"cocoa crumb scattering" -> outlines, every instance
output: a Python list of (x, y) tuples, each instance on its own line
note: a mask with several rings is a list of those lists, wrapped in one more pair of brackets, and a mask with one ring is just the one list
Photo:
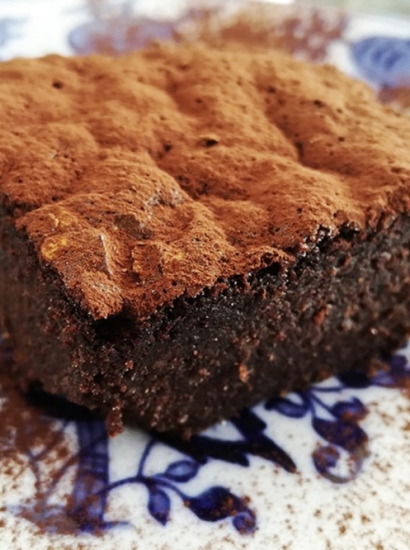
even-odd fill
[[(73, 443), (62, 428), (57, 419), (47, 413), (63, 414), (65, 403), (35, 392), (26, 395), (17, 388), (12, 380), (3, 375), (0, 379), (0, 453), (1, 457), (0, 470), (3, 479), (1, 512), (7, 510), (10, 493), (20, 488), (22, 481), (28, 479), (23, 475), (28, 469), (34, 477), (34, 492), (28, 500), (20, 500), (20, 511), (14, 510), (15, 514), (29, 521), (36, 526), (36, 534), (41, 535), (49, 531), (65, 535), (78, 535), (86, 520), (90, 523), (90, 517), (82, 517), (80, 512), (76, 511), (72, 496), (62, 497), (62, 504), (55, 504), (50, 499), (49, 490), (51, 485), (59, 483), (63, 475), (67, 475), (67, 471), (74, 475), (78, 464), (79, 458)], [(93, 534), (98, 537), (104, 533), (99, 525), (93, 525)], [(83, 479), (85, 484), (89, 483), (90, 491), (95, 478), (91, 471), (88, 479)], [(55, 407), (55, 410), (46, 411), (47, 406)], [(86, 411), (83, 418), (90, 418)], [(33, 452), (39, 459), (33, 458)], [(0, 353), (0, 361), (4, 361)], [(71, 407), (67, 404), (67, 411)]]

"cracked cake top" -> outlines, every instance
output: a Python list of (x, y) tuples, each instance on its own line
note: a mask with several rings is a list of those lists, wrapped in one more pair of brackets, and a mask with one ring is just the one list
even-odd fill
[(245, 274), (275, 262), (292, 262), (297, 254), (306, 253), (324, 233), (334, 237), (345, 224), (354, 228), (375, 227), (380, 219), (409, 210), (410, 168), (409, 146), (410, 120), (378, 103), (368, 87), (341, 74), (331, 66), (311, 66), (274, 51), (251, 53), (238, 49), (219, 50), (204, 46), (152, 46), (143, 51), (116, 58), (97, 56), (70, 58), (51, 56), (34, 60), (19, 59), (0, 64), (0, 200), (7, 214), (38, 250), (41, 261), (59, 273), (67, 291), (94, 319), (102, 319), (125, 310), (143, 319), (181, 295), (195, 296), (203, 289), (236, 274)]

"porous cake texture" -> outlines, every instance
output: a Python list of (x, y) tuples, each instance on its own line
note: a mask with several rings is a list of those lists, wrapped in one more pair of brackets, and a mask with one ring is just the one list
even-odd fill
[(117, 58), (98, 56), (71, 58), (52, 56), (34, 60), (17, 59), (0, 65), (0, 322), (12, 338), (15, 349), (15, 372), (21, 382), (39, 381), (45, 389), (106, 413), (111, 434), (121, 430), (123, 415), (145, 427), (189, 433), (205, 427), (272, 393), (301, 387), (358, 363), (365, 365), (375, 356), (402, 343), (410, 326), (410, 159), (409, 150), (410, 120), (380, 105), (366, 86), (347, 77), (330, 66), (313, 66), (272, 51), (247, 53), (244, 49), (154, 45), (140, 52)]

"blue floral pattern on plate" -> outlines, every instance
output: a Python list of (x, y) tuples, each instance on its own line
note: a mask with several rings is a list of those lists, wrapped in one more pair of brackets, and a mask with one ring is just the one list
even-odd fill
[[(260, 417), (259, 410), (274, 411), (296, 421), (310, 415), (312, 428), (323, 442), (312, 450), (311, 457), (318, 473), (333, 483), (345, 483), (356, 479), (368, 454), (368, 436), (359, 424), (369, 412), (359, 397), (361, 392), (375, 386), (395, 389), (407, 387), (410, 380), (410, 368), (405, 357), (398, 354), (392, 356), (379, 371), (371, 375), (359, 370), (351, 370), (333, 380), (332, 384), (317, 384), (308, 389), (283, 397), (275, 397), (252, 409), (245, 409), (230, 422), (238, 434), (238, 439), (215, 437), (208, 431), (186, 440), (159, 434), (152, 434), (139, 455), (137, 471), (111, 482), (109, 472), (109, 441), (104, 422), (85, 409), (67, 402), (61, 398), (35, 391), (25, 396), (27, 406), (39, 409), (44, 417), (59, 422), (60, 426), (50, 444), (39, 453), (29, 448), (27, 452), (33, 471), (39, 472), (42, 461), (46, 461), (69, 427), (74, 425), (78, 447), (64, 459), (51, 480), (47, 480), (41, 490), (41, 498), (14, 506), (9, 506), (10, 512), (27, 518), (54, 532), (58, 529), (55, 514), (65, 515), (72, 521), (75, 531), (93, 533), (128, 525), (126, 516), (122, 521), (110, 522), (105, 519), (108, 495), (113, 491), (126, 485), (139, 484), (145, 487), (147, 494), (146, 506), (150, 515), (164, 527), (170, 519), (172, 492), (200, 521), (215, 522), (229, 519), (238, 533), (244, 535), (252, 533), (257, 526), (257, 511), (250, 506), (249, 499), (233, 494), (229, 488), (219, 485), (211, 486), (197, 494), (186, 493), (183, 486), (195, 478), (209, 461), (220, 461), (249, 468), (251, 457), (257, 457), (275, 464), (292, 475), (297, 471), (297, 457), (293, 457), (265, 433), (268, 424)], [(180, 453), (180, 459), (169, 462), (164, 470), (150, 475), (145, 472), (155, 446), (166, 444)], [(50, 503), (58, 484), (67, 470), (74, 465), (75, 471), (67, 501), (69, 505), (59, 507)], [(349, 456), (349, 473), (343, 477), (333, 471), (343, 453)], [(344, 392), (352, 388), (358, 394), (345, 399)]]
[(353, 58), (357, 67), (365, 78), (379, 86), (392, 88), (410, 85), (410, 39), (404, 39), (392, 37), (378, 36), (369, 36), (352, 44), (351, 49)]

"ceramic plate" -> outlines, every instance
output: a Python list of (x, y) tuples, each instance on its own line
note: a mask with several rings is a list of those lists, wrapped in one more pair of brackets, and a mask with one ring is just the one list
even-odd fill
[[(187, 441), (171, 441), (132, 429), (113, 439), (108, 439), (103, 422), (82, 409), (41, 393), (22, 396), (2, 386), (0, 415), (0, 550), (100, 549), (143, 550), (275, 550), (347, 550), (351, 549), (406, 550), (410, 547), (410, 405), (407, 389), (410, 381), (409, 353), (402, 349), (369, 376), (357, 369), (301, 392), (267, 401)], [(63, 0), (1, 0), (0, 5), (0, 59), (51, 53), (82, 54), (97, 50), (116, 52), (138, 48), (152, 37), (169, 38), (176, 26), (186, 29), (190, 19), (182, 15), (184, 2), (136, 1), (105, 3)], [(295, 55), (319, 62), (328, 61), (373, 86), (381, 99), (406, 110), (410, 105), (410, 21), (401, 19), (288, 6), (271, 6), (272, 39)], [(3, 342), (1, 356), (5, 365), (9, 360), (7, 342)]]

